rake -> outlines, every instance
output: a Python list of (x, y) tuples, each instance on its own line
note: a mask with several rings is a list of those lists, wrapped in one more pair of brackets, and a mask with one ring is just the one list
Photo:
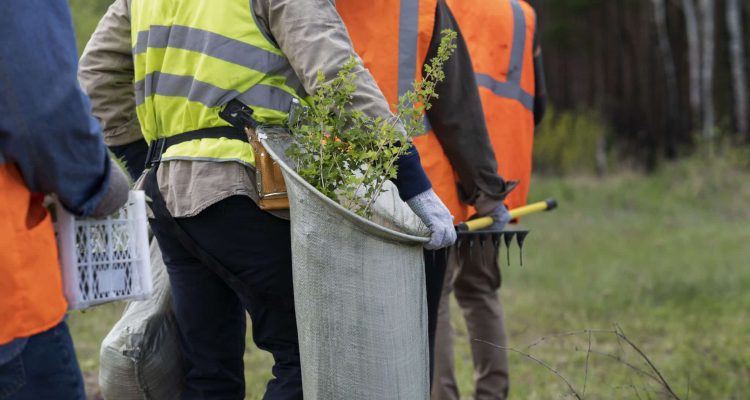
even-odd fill
[[(463, 243), (468, 243), (468, 251), (471, 253), (476, 244), (481, 248), (490, 243), (499, 251), (503, 242), (507, 250), (506, 254), (508, 265), (510, 265), (510, 251), (513, 240), (515, 237), (519, 250), (520, 265), (523, 266), (523, 247), (525, 240), (530, 230), (508, 225), (504, 230), (492, 230), (486, 229), (494, 223), (493, 217), (483, 217), (461, 223), (456, 226), (458, 237), (456, 242), (453, 246), (459, 253), (459, 259)], [(512, 220), (524, 216), (539, 212), (552, 210), (557, 208), (558, 204), (554, 197), (546, 200), (534, 203), (514, 209), (509, 211)]]

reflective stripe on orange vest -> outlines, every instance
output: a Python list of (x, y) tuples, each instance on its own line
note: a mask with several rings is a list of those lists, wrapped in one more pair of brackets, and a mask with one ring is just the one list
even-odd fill
[(48, 330), (60, 322), (63, 318), (67, 309), (67, 303), (64, 297), (56, 243), (50, 215), (42, 205), (43, 196), (31, 193), (23, 181), (17, 168), (12, 164), (1, 164), (0, 169), (0, 237), (2, 241), (0, 248), (0, 327), (0, 345), (5, 344), (17, 338), (26, 337)]
[[(411, 89), (414, 79), (421, 79), (422, 69), (433, 34), (437, 4), (437, 0), (374, 0), (370, 1), (340, 1), (335, 4), (349, 32), (356, 51), (372, 74), (389, 103), (393, 106), (398, 103), (398, 96)], [(422, 165), (433, 185), (433, 189), (453, 214), (456, 222), (466, 220), (466, 208), (459, 199), (455, 173), (434, 133), (429, 128), (427, 133), (414, 139), (414, 143), (420, 154)], [(425, 118), (425, 126), (430, 127)]]
[(511, 209), (526, 205), (531, 175), (534, 126), (533, 106), (535, 89), (533, 61), (533, 40), (536, 28), (536, 16), (532, 7), (524, 1), (514, 0), (446, 0), (459, 25), (471, 55), (489, 134), (499, 166), (498, 173), (507, 180), (520, 180), (519, 186), (506, 198), (505, 204)]

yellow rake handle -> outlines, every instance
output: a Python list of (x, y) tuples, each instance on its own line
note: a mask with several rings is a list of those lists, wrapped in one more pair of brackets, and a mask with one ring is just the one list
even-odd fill
[[(538, 212), (547, 211), (557, 208), (557, 201), (552, 198), (510, 210), (509, 211), (512, 220), (513, 219), (517, 218)], [(482, 217), (461, 223), (456, 227), (458, 231), (462, 232), (482, 230), (492, 225), (494, 221), (491, 217)]]

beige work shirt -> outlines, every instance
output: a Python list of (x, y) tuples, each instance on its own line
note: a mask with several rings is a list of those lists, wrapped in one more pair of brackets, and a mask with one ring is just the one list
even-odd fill
[[(83, 53), (79, 69), (79, 81), (91, 99), (93, 113), (101, 122), (106, 143), (111, 146), (127, 144), (143, 139), (135, 112), (134, 77), (131, 36), (130, 0), (117, 0), (110, 7), (98, 25)], [(261, 29), (284, 52), (308, 94), (317, 90), (317, 74), (320, 70), (327, 79), (333, 79), (340, 68), (352, 56), (359, 58), (355, 53), (346, 29), (331, 0), (251, 0), (256, 19)], [(174, 217), (190, 217), (221, 200), (235, 195), (248, 196), (257, 202), (254, 170), (236, 162), (216, 162), (176, 160), (163, 162), (159, 168), (157, 179), (168, 208)], [(357, 90), (354, 95), (352, 106), (370, 117), (394, 118), (386, 101), (370, 73), (363, 67), (361, 60), (355, 69)], [(285, 212), (275, 214), (284, 218)]]

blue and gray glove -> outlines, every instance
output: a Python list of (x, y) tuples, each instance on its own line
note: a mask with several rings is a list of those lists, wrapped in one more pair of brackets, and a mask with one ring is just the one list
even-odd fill
[(110, 159), (109, 181), (109, 185), (106, 192), (98, 204), (89, 216), (94, 217), (104, 217), (114, 213), (127, 202), (129, 190), (129, 182), (127, 177), (117, 163)]
[(503, 201), (490, 198), (481, 192), (474, 206), (477, 212), (477, 217), (490, 217), (494, 220), (493, 224), (486, 229), (491, 230), (502, 231), (507, 223), (511, 220), (511, 216)]
[(449, 246), (453, 244), (457, 237), (453, 222), (453, 218), (449, 211), (431, 188), (415, 196), (407, 201), (408, 205), (414, 212), (425, 224), (431, 230), (431, 239), (424, 247), (428, 250), (435, 250)]

